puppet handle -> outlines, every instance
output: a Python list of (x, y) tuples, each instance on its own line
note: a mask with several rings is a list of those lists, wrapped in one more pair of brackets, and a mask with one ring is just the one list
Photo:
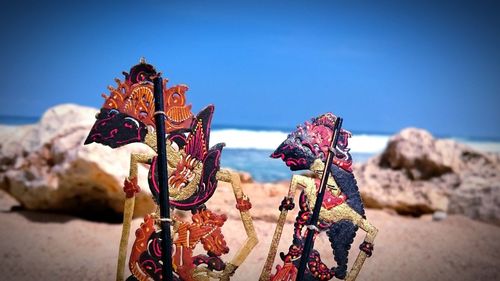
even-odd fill
[[(284, 225), (285, 224), (287, 215), (290, 208), (280, 207), (281, 212), (280, 213), (277, 224), (270, 247), (268, 255), (266, 261), (259, 279), (259, 281), (269, 281), (273, 265), (281, 237)], [(291, 181), (289, 191), (287, 197), (284, 198), (284, 201), (287, 200), (292, 204), (295, 196), (296, 190), (300, 177), (299, 175), (294, 175)]]

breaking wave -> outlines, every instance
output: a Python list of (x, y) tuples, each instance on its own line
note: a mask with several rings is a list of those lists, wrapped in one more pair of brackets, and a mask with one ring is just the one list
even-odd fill
[[(278, 147), (281, 142), (286, 139), (288, 132), (279, 131), (263, 130), (233, 129), (216, 129), (211, 131), (210, 140), (211, 145), (221, 142), (225, 142), (227, 148), (238, 149), (273, 150)], [(349, 146), (351, 149), (351, 153), (357, 153), (374, 154), (383, 151), (390, 139), (390, 135), (374, 134), (354, 134), (349, 140)], [(500, 142), (496, 141), (463, 139), (459, 138), (450, 138), (470, 146), (481, 151), (496, 152), (500, 152)]]
[[(226, 148), (239, 149), (273, 150), (278, 147), (281, 142), (286, 139), (288, 133), (280, 131), (268, 131), (236, 129), (221, 129), (219, 130), (213, 130), (210, 135), (210, 141), (211, 145), (221, 142), (226, 142)], [(385, 147), (390, 136), (380, 135), (371, 135), (361, 134), (359, 135), (354, 135), (349, 141), (349, 145), (352, 153), (377, 153), (382, 151)]]

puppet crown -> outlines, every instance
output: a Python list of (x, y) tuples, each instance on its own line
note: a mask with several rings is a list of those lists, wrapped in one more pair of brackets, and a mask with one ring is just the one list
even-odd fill
[[(129, 73), (123, 72), (126, 80), (115, 79), (118, 87), (107, 86), (110, 92), (109, 96), (103, 94), (105, 101), (102, 107), (108, 109), (114, 109), (122, 113), (126, 114), (147, 125), (155, 127), (154, 114), (155, 110), (154, 105), (153, 82), (152, 81), (153, 77), (159, 74), (152, 65), (146, 63), (144, 59), (141, 59), (140, 63), (132, 67)], [(186, 85), (182, 84), (167, 88), (168, 79), (163, 79), (163, 89), (165, 120), (165, 127), (167, 133), (180, 129), (185, 129), (190, 128), (194, 116), (191, 111), (191, 105), (186, 105), (186, 99), (185, 94), (188, 89)]]

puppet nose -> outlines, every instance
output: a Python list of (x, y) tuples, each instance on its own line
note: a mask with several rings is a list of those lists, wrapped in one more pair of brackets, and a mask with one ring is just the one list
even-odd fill
[(89, 135), (86, 139), (84, 143), (84, 145), (86, 145), (97, 141), (102, 137), (99, 135), (90, 135), (89, 133)]
[(287, 140), (284, 141), (284, 142), (280, 144), (280, 146), (269, 156), (272, 158), (281, 158), (283, 161), (285, 157), (285, 155), (290, 148), (290, 142)]
[(93, 142), (90, 138), (90, 136), (88, 136), (85, 141), (84, 144), (85, 145), (89, 144)]

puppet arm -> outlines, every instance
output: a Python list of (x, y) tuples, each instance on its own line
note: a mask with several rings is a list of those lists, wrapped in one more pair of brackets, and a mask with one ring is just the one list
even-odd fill
[[(373, 249), (373, 243), (376, 236), (378, 232), (378, 229), (362, 216), (354, 210), (346, 203), (343, 203), (330, 210), (319, 213), (321, 218), (322, 217), (328, 221), (335, 222), (342, 220), (348, 220), (356, 225), (366, 232), (366, 237), (365, 235), (364, 241), (360, 246), (360, 251), (354, 263), (345, 280), (350, 281), (355, 280), (361, 269), (366, 258), (371, 256)], [(338, 186), (332, 177), (331, 181), (332, 180), (336, 186)]]
[(129, 175), (125, 180), (124, 185), (124, 190), (126, 194), (126, 198), (124, 204), (124, 208), (122, 232), (120, 241), (118, 258), (116, 280), (120, 281), (124, 280), (124, 271), (127, 252), (128, 239), (130, 234), (131, 222), (133, 215), (135, 203), (135, 194), (139, 192), (140, 189), (137, 183), (138, 163), (149, 164), (151, 161), (154, 155), (146, 154), (140, 154), (132, 153), (131, 157)]
[(271, 272), (275, 257), (286, 219), (288, 211), (293, 209), (295, 205), (293, 202), (298, 185), (305, 187), (311, 184), (315, 185), (313, 181), (311, 183), (311, 178), (303, 176), (297, 175), (293, 175), (290, 185), (288, 195), (284, 197), (279, 208), (280, 212), (277, 224), (270, 247), (270, 249), (266, 261), (259, 279), (261, 281), (269, 281)]
[(373, 243), (376, 236), (379, 230), (375, 227), (368, 221), (360, 216), (360, 215), (350, 208), (349, 208), (352, 212), (356, 214), (355, 219), (353, 222), (366, 232), (366, 235), (363, 242), (360, 246), (360, 251), (353, 265), (346, 278), (347, 281), (355, 280), (361, 269), (366, 258), (371, 256), (373, 249)]
[(249, 212), (251, 205), (248, 197), (243, 192), (241, 185), (239, 174), (228, 170), (222, 169), (217, 174), (217, 179), (231, 184), (237, 202), (236, 207), (239, 211), (247, 237), (245, 241), (239, 249), (231, 261), (227, 263), (225, 268), (219, 280), (228, 280), (234, 273), (238, 266), (240, 266), (257, 244), (258, 240), (253, 224), (252, 218)]

